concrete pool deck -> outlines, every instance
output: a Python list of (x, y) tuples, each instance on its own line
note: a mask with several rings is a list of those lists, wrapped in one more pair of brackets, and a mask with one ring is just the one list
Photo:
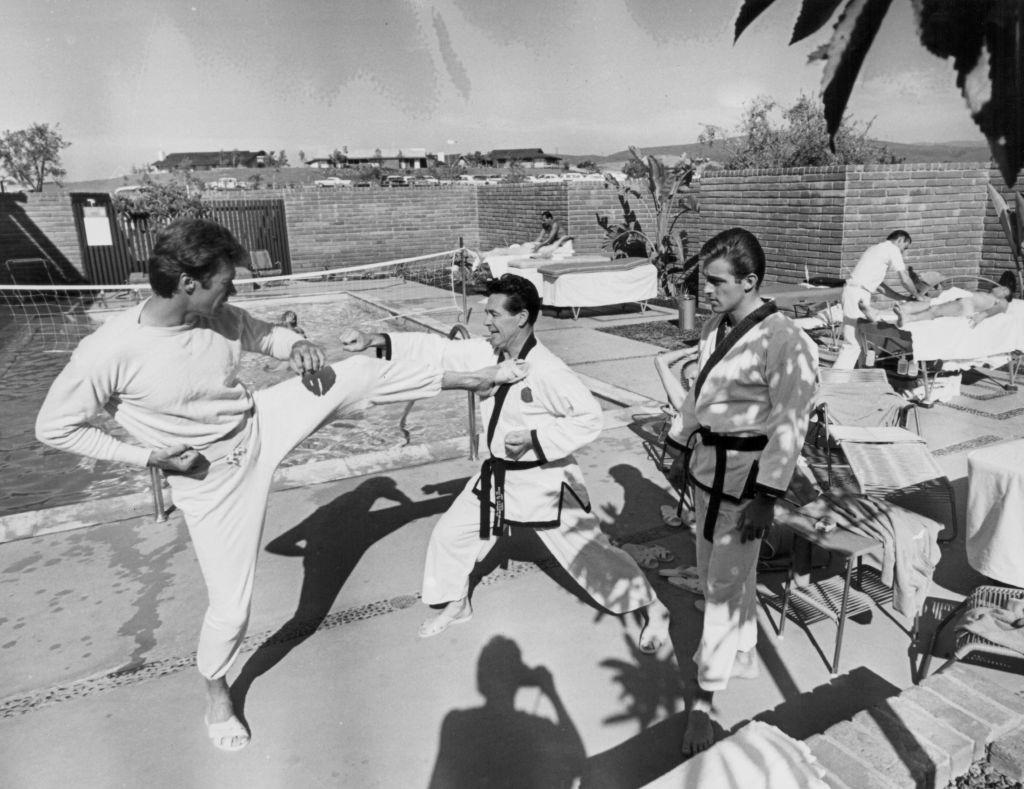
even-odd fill
[[(586, 786), (672, 785), (670, 772), (681, 762), (678, 749), (700, 620), (689, 595), (648, 574), (672, 612), (674, 657), (667, 649), (654, 658), (635, 653), (635, 625), (594, 613), (530, 565), (513, 564), (489, 577), (476, 593), (474, 620), (428, 641), (415, 637), (426, 608), (416, 599), (429, 529), (477, 465), (462, 456), (272, 493), (248, 644), (230, 676), (254, 735), (252, 745), (235, 755), (213, 749), (204, 736), (201, 683), (190, 663), (206, 594), (179, 514), (162, 524), (125, 512), (98, 526), (0, 544), (0, 741), (4, 742), (0, 781), (4, 786), (297, 786), (426, 787), (441, 753), (447, 760), (485, 749), (498, 765), (582, 760)], [(670, 501), (666, 484), (629, 425), (631, 413), (647, 415), (643, 401), (662, 399), (651, 358), (659, 348), (595, 330), (612, 323), (669, 319), (670, 314), (609, 311), (588, 312), (577, 322), (545, 316), (538, 323), (538, 337), (582, 374), (634, 394), (633, 405), (611, 412), (609, 429), (580, 455), (593, 500), (609, 533), (666, 546), (685, 564), (693, 563), (693, 537), (661, 525), (657, 507)], [(911, 684), (909, 639), (896, 623), (876, 610), (869, 623), (847, 625), (841, 676), (832, 680), (817, 648), (830, 655), (835, 629), (828, 621), (778, 638), (760, 609), (762, 676), (717, 695), (717, 720), (728, 729), (757, 716), (796, 736), (808, 736)], [(965, 503), (966, 451), (974, 446), (1023, 435), (1024, 394), (920, 410), (922, 432)], [(552, 702), (531, 685), (517, 692), (519, 714), (485, 709), (476, 686), (482, 647), (499, 635), (516, 643), (527, 666), (547, 666), (566, 714), (578, 731), (586, 754), (535, 744), (556, 714)], [(982, 579), (966, 565), (962, 537), (944, 549), (930, 595), (957, 600)], [(445, 718), (456, 709), (479, 726), (474, 741), (450, 740)], [(1011, 685), (1024, 678), (999, 674)]]

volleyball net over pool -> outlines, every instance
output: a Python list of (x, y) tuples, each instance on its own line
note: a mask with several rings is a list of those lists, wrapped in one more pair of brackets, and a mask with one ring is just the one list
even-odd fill
[[(263, 306), (279, 305), (283, 312), (292, 301), (327, 301), (344, 295), (366, 301), (380, 308), (386, 317), (409, 318), (432, 316), (443, 325), (466, 321), (471, 308), (467, 305), (470, 273), (477, 254), (468, 249), (458, 249), (358, 266), (339, 267), (280, 276), (235, 278), (236, 293), (229, 301), (244, 308), (257, 303)], [(52, 282), (44, 267), (32, 280), (0, 285), (0, 356), (16, 348), (48, 352), (70, 352), (78, 341), (115, 313), (138, 304), (152, 293), (148, 283), (129, 283), (121, 285), (71, 285)]]

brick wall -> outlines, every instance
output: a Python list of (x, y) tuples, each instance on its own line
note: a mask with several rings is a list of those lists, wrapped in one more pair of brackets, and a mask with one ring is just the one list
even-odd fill
[(722, 171), (706, 174), (699, 187), (700, 217), (695, 237), (699, 244), (725, 229), (738, 226), (748, 229), (758, 237), (764, 247), (768, 264), (767, 282), (791, 283), (803, 280), (806, 272), (813, 276), (839, 276), (843, 231), (846, 167), (809, 167), (804, 168)]
[[(700, 213), (682, 217), (681, 225), (690, 235), (692, 252), (719, 230), (738, 225), (750, 229), (762, 240), (769, 260), (769, 282), (793, 283), (805, 275), (845, 276), (864, 249), (900, 226), (915, 238), (908, 259), (919, 270), (995, 275), (1010, 265), (1010, 257), (985, 189), (990, 180), (1009, 199), (1012, 195), (989, 164), (950, 163), (708, 172), (698, 190)], [(410, 189), (264, 190), (244, 196), (284, 198), (293, 271), (369, 263), (452, 248), (461, 236), (469, 248), (484, 249), (537, 237), (540, 211), (550, 210), (574, 237), (577, 251), (600, 252), (605, 238), (595, 219), (596, 212), (618, 221), (622, 214), (615, 192), (598, 183), (556, 183), (552, 184), (510, 184)], [(81, 271), (81, 261), (67, 194), (28, 195), (26, 202), (0, 202), (0, 261), (15, 257), (40, 257), (40, 247), (60, 266)], [(654, 228), (648, 200), (630, 200), (645, 230)]]
[[(48, 194), (8, 195), (0, 196), (0, 263), (16, 258), (45, 258), (66, 278), (73, 281), (79, 279), (83, 271), (81, 257), (69, 199), (65, 193)], [(0, 264), (0, 283), (10, 283), (7, 266)], [(19, 271), (19, 280), (24, 275)]]
[(481, 187), (453, 186), (432, 188), (286, 190), (272, 194), (284, 198), (293, 273), (332, 267), (358, 265), (425, 254), (457, 247), (461, 236), (469, 248), (480, 248), (476, 190)]
[(540, 231), (540, 214), (548, 209), (569, 233), (573, 232), (568, 218), (567, 201), (567, 183), (556, 182), (551, 184), (530, 183), (483, 185), (469, 188), (476, 192), (478, 209), (480, 248), (484, 250), (534, 240)]
[[(996, 280), (1003, 271), (1014, 268), (1014, 263), (1006, 237), (1001, 227), (994, 207), (986, 195), (984, 219), (980, 257), (981, 261), (980, 266), (982, 275)], [(1015, 210), (1014, 192), (1024, 190), (1024, 170), (1018, 176), (1017, 189), (1011, 190), (1007, 187), (998, 170), (993, 168), (989, 173), (989, 181), (1002, 196), (1010, 208)]]
[(965, 163), (920, 164), (859, 166), (847, 168), (845, 220), (841, 264), (847, 271), (853, 267), (866, 247), (883, 239), (893, 230), (904, 229), (914, 238), (906, 260), (918, 271), (933, 270), (949, 275), (978, 273), (987, 198), (986, 187), (989, 177), (988, 165)]

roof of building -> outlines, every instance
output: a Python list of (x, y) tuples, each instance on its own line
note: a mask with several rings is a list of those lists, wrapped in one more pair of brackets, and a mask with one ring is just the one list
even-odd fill
[(520, 149), (493, 149), (487, 156), (487, 158), (496, 159), (527, 159), (532, 158), (561, 159), (558, 155), (545, 154), (541, 148), (522, 148)]
[(154, 163), (154, 167), (170, 168), (181, 167), (186, 160), (193, 166), (201, 166), (220, 167), (232, 166), (234, 161), (243, 162), (251, 161), (257, 157), (266, 155), (266, 151), (230, 150), (223, 150), (211, 152), (184, 152), (168, 154), (163, 160)]

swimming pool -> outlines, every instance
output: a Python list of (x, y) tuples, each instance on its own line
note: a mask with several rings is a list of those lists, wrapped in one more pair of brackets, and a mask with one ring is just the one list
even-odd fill
[[(44, 446), (34, 439), (35, 416), (54, 377), (68, 360), (68, 353), (48, 352), (34, 343), (31, 326), (5, 326), (0, 337), (0, 398), (5, 413), (0, 424), (0, 516), (149, 490), (149, 471), (75, 456)], [(409, 444), (424, 444), (467, 435), (467, 402), (465, 392), (444, 392), (439, 396), (412, 408), (403, 431), (399, 424), (406, 407), (405, 403), (376, 407), (354, 417), (333, 419), (289, 454), (281, 466), (285, 467), (341, 457), (348, 457)], [(295, 300), (291, 298), (244, 302), (243, 307), (256, 316), (274, 323), (285, 309), (294, 310), (307, 337), (325, 346), (330, 362), (346, 357), (337, 339), (343, 327), (355, 326), (377, 331), (422, 330), (422, 326), (358, 298), (338, 293)], [(270, 386), (292, 375), (286, 363), (249, 353), (243, 355), (239, 378), (255, 390)], [(125, 432), (104, 414), (95, 423), (127, 440)], [(90, 327), (78, 322), (65, 328), (83, 337)]]

